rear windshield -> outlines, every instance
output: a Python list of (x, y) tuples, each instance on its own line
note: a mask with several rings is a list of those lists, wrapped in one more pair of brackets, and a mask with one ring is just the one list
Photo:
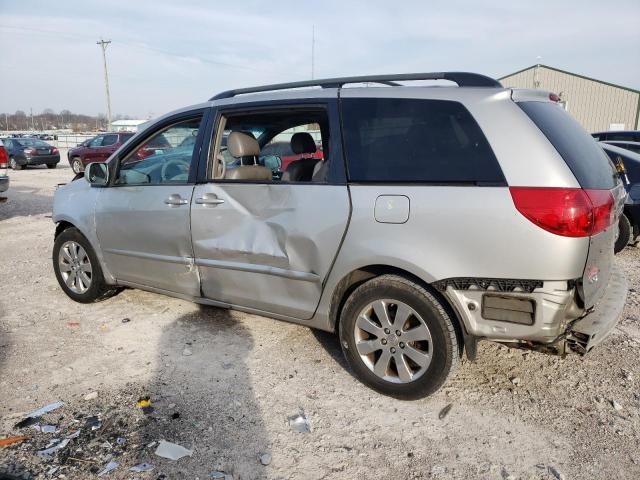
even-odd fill
[(22, 146), (27, 147), (49, 147), (51, 146), (47, 143), (41, 140), (28, 138), (29, 139), (21, 139), (17, 140), (17, 143)]
[(505, 180), (497, 161), (481, 129), (467, 109), (460, 102), (437, 100), (370, 98), (343, 98), (342, 103), (342, 114), (344, 142), (350, 180), (356, 182), (466, 183), (481, 184), (504, 184)]
[(519, 102), (518, 105), (539, 128), (565, 161), (582, 188), (597, 189), (610, 189), (616, 186), (616, 172), (611, 162), (593, 137), (586, 132), (582, 126), (559, 105), (551, 102), (532, 102)]

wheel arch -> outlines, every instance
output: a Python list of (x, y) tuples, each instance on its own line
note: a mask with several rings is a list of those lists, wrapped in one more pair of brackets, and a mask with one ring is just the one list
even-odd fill
[(346, 301), (356, 288), (371, 279), (382, 275), (393, 274), (404, 277), (424, 288), (440, 302), (452, 319), (458, 340), (461, 356), (465, 347), (469, 358), (475, 357), (475, 340), (466, 334), (463, 321), (454, 307), (445, 296), (426, 281), (411, 271), (393, 265), (379, 264), (372, 264), (355, 269), (342, 277), (333, 290), (329, 310), (329, 321), (333, 330), (337, 332), (339, 328), (339, 318)]

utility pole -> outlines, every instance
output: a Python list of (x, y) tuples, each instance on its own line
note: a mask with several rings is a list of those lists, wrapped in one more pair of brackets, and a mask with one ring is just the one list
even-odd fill
[(311, 53), (311, 78), (313, 81), (314, 77), (314, 72), (315, 52), (315, 26), (313, 23), (312, 28), (312, 32)]
[(106, 91), (107, 109), (108, 131), (111, 131), (112, 126), (111, 125), (112, 122), (111, 111), (110, 93), (109, 89), (108, 74), (106, 56), (106, 48), (111, 42), (110, 40), (106, 41), (102, 39), (96, 43), (101, 46), (103, 57), (104, 69), (105, 87)]
[(31, 129), (32, 131), (35, 130), (34, 119), (33, 115), (33, 111), (31, 107), (30, 109), (31, 123)]

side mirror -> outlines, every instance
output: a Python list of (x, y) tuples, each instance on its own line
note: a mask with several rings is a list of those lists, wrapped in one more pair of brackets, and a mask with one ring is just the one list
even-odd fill
[(88, 164), (84, 172), (84, 176), (87, 181), (93, 186), (103, 186), (107, 185), (109, 177), (109, 172), (107, 163), (96, 163), (98, 162)]

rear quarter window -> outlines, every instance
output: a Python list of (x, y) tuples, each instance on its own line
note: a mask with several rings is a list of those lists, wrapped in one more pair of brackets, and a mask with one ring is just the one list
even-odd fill
[(595, 189), (610, 189), (616, 186), (616, 173), (612, 163), (594, 138), (586, 132), (580, 124), (559, 105), (551, 102), (544, 102), (530, 101), (517, 104), (542, 132), (564, 160), (576, 178), (582, 188)]
[(342, 104), (343, 136), (350, 182), (373, 182), (506, 184), (497, 160), (480, 127), (465, 107), (460, 102), (438, 100), (400, 99), (344, 98)]

